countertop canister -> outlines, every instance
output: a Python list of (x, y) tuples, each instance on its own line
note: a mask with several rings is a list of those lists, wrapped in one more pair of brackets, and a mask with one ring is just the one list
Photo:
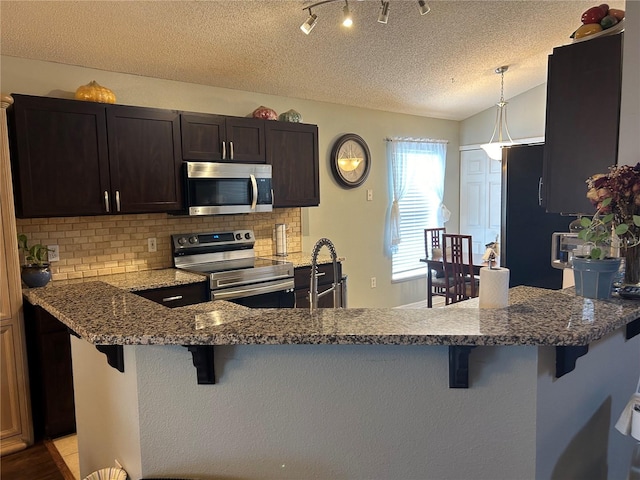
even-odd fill
[(276, 255), (281, 256), (287, 256), (287, 247), (286, 228), (286, 224), (276, 224), (275, 231), (276, 229)]

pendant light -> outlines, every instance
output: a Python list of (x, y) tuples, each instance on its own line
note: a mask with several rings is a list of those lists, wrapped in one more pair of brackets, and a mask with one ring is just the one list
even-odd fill
[[(501, 76), (501, 93), (500, 100), (497, 104), (496, 119), (494, 130), (489, 143), (481, 145), (489, 157), (494, 160), (502, 160), (502, 147), (512, 145), (513, 141), (510, 135), (507, 124), (507, 112), (506, 107), (508, 103), (504, 99), (504, 73), (508, 70), (509, 66), (502, 66), (495, 69), (495, 73), (500, 74)], [(503, 130), (506, 134), (506, 138), (503, 138)], [(498, 135), (496, 139), (496, 134)]]

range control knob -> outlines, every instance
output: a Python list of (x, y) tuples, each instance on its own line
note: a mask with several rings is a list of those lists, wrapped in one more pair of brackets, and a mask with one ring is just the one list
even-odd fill
[(241, 233), (237, 233), (235, 236), (236, 240), (240, 240), (242, 239), (242, 235)]
[(178, 239), (178, 243), (181, 245), (183, 245), (187, 243), (187, 238), (185, 237), (181, 237)]
[(250, 240), (251, 238), (251, 234), (252, 233), (248, 232), (246, 233), (245, 233), (244, 237), (246, 238), (244, 239)]
[(189, 243), (194, 244), (198, 243), (198, 238), (197, 236), (193, 236), (189, 238)]

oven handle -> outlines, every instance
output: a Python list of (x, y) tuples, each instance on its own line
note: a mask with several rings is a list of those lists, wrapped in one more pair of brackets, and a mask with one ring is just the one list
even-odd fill
[(250, 174), (250, 178), (252, 186), (252, 199), (251, 210), (255, 210), (257, 204), (258, 198), (258, 190), (256, 178), (253, 174)]
[(289, 278), (285, 280), (273, 282), (250, 285), (236, 289), (227, 289), (211, 292), (212, 300), (227, 300), (263, 294), (289, 290), (294, 288), (294, 284), (293, 279)]

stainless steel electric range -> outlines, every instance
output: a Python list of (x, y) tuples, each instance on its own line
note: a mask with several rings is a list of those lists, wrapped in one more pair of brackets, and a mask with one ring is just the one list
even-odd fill
[(209, 278), (211, 300), (227, 300), (254, 308), (286, 308), (293, 307), (295, 303), (294, 286), (294, 265), (290, 262), (257, 257), (254, 250), (255, 238), (253, 230), (236, 230), (223, 232), (192, 233), (172, 235), (173, 255), (173, 263), (176, 268), (205, 275)]

